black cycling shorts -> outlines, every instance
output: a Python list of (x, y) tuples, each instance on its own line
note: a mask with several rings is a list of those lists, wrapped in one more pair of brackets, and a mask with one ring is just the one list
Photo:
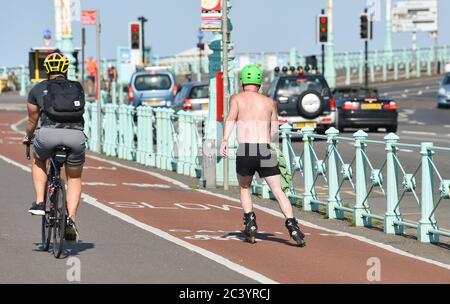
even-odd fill
[(277, 158), (276, 152), (271, 149), (269, 144), (242, 143), (244, 144), (239, 144), (236, 161), (236, 171), (238, 175), (243, 176), (253, 176), (257, 171), (261, 178), (266, 177), (273, 176), (281, 174)]

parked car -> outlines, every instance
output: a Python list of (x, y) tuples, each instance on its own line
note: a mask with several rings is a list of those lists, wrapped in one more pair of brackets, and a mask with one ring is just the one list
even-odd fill
[(129, 102), (136, 107), (143, 105), (154, 107), (171, 107), (174, 101), (174, 97), (177, 91), (177, 87), (175, 83), (175, 76), (171, 71), (165, 70), (153, 70), (151, 71), (142, 71), (136, 72), (132, 75), (128, 91), (129, 93)]
[(375, 132), (380, 128), (386, 128), (387, 132), (396, 132), (398, 124), (397, 118), (398, 118), (397, 106), (396, 102), (390, 99), (380, 97), (377, 89), (353, 86), (339, 87), (334, 89), (333, 96), (336, 101), (337, 113), (337, 127), (341, 132), (346, 128), (369, 128), (369, 131)]
[[(323, 132), (330, 127), (335, 125), (335, 103), (332, 97), (328, 84), (323, 75), (315, 73), (304, 73), (302, 69), (296, 70), (292, 67), (289, 74), (287, 68), (283, 68), (284, 73), (278, 73), (270, 85), (267, 96), (278, 102), (278, 112), (280, 121), (292, 124), (294, 131), (299, 130), (306, 126), (314, 128), (319, 132)], [(279, 71), (279, 67), (276, 71)]]
[(438, 108), (442, 108), (448, 106), (450, 106), (450, 73), (447, 73), (440, 84), (440, 87), (438, 93), (437, 100), (437, 104)]
[(189, 82), (182, 84), (180, 89), (175, 98), (174, 102), (174, 106), (175, 111), (184, 110), (193, 112), (197, 114), (203, 115), (208, 113), (209, 99), (209, 82), (205, 81), (203, 82)]

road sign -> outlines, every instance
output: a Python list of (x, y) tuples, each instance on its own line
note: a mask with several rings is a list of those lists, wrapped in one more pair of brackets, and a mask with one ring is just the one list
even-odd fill
[(395, 2), (393, 10), (393, 32), (430, 32), (437, 31), (438, 27), (437, 0), (420, 0), (422, 1), (414, 0), (400, 0)]
[(201, 31), (206, 32), (220, 32), (222, 29), (222, 0), (201, 0)]
[(380, 22), (381, 20), (381, 0), (367, 0), (367, 3), (366, 3), (369, 15), (371, 16), (371, 20), (373, 21)]
[(82, 24), (85, 25), (96, 25), (96, 12), (92, 10), (90, 11), (82, 11)]

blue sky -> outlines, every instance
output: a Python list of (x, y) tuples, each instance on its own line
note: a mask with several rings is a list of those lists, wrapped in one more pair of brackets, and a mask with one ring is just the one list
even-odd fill
[[(162, 56), (174, 54), (195, 46), (197, 42), (196, 37), (200, 19), (200, 0), (81, 0), (83, 9), (100, 9), (103, 23), (102, 53), (105, 58), (115, 58), (117, 45), (127, 45), (128, 37), (127, 29), (128, 22), (142, 15), (146, 16), (150, 21), (146, 27), (146, 42), (152, 46), (154, 54)], [(231, 15), (234, 28), (232, 36), (237, 52), (256, 51), (286, 51), (295, 46), (304, 55), (319, 53), (320, 48), (315, 42), (315, 15), (328, 4), (326, 0), (232, 0), (233, 7)], [(30, 47), (43, 45), (42, 36), (45, 28), (54, 29), (53, 0), (2, 0), (0, 8), (0, 66), (14, 66), (27, 63), (27, 52)], [(366, 0), (335, 0), (334, 30), (336, 51), (359, 51), (364, 47), (359, 37), (359, 15), (365, 7)], [(450, 0), (439, 0), (439, 16), (440, 44), (450, 44), (450, 19), (446, 16), (450, 11)], [(383, 12), (382, 21), (375, 24), (374, 39), (371, 43), (371, 49), (382, 49), (384, 45), (384, 0), (382, 0)], [(394, 48), (409, 48), (411, 44), (411, 33), (396, 34), (394, 36)], [(90, 27), (87, 32), (88, 43), (87, 50), (88, 54), (95, 54), (95, 35), (94, 28)], [(418, 38), (418, 46), (431, 46), (432, 42), (426, 33), (419, 33)], [(75, 45), (80, 46), (81, 23), (77, 22), (73, 25)], [(212, 36), (206, 35), (207, 40)]]

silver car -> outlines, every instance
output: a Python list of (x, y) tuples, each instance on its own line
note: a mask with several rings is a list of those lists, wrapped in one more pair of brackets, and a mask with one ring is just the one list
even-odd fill
[(447, 73), (444, 78), (440, 84), (440, 87), (438, 93), (437, 100), (438, 108), (442, 108), (448, 106), (450, 106), (450, 73)]

